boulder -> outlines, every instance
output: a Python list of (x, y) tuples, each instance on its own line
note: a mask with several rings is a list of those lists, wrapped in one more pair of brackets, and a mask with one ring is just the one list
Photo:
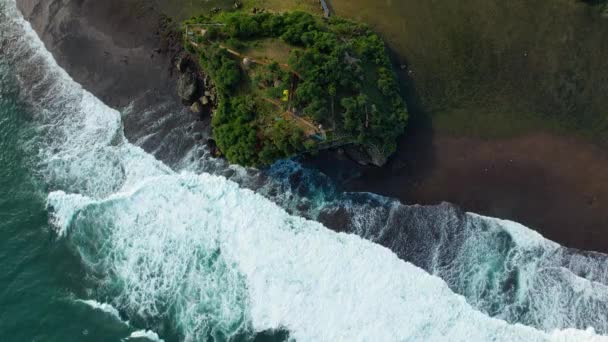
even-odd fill
[(387, 155), (374, 146), (369, 146), (365, 148), (367, 154), (370, 158), (371, 164), (380, 167), (385, 165), (388, 161), (388, 159), (389, 155)]
[(370, 164), (370, 159), (368, 155), (362, 151), (360, 147), (356, 146), (344, 146), (344, 151), (348, 157), (359, 164), (364, 166)]
[(196, 97), (198, 89), (198, 83), (196, 75), (192, 72), (187, 72), (180, 75), (177, 82), (177, 90), (178, 96), (182, 99), (185, 104), (190, 105), (196, 101)]
[(190, 108), (192, 112), (198, 114), (202, 113), (202, 107), (200, 103), (198, 102), (194, 102), (191, 106)]
[(372, 146), (347, 146), (343, 148), (346, 155), (356, 162), (361, 165), (372, 165), (380, 167), (385, 165), (388, 160), (388, 156), (383, 153), (376, 148)]
[(209, 103), (210, 102), (208, 97), (206, 96), (204, 96), (200, 98), (200, 103), (204, 106), (208, 105)]

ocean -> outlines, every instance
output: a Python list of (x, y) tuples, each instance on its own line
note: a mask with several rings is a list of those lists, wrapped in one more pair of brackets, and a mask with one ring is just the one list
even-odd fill
[(124, 138), (122, 119), (129, 109), (111, 109), (71, 79), (57, 64), (11, 0), (0, 0), (0, 160), (2, 165), (0, 187), (0, 341), (446, 341), (603, 341), (608, 330), (608, 256), (565, 248), (518, 224), (465, 213), (448, 204), (432, 207), (412, 206), (372, 194), (340, 192), (323, 174), (302, 167), (297, 161), (284, 161), (263, 172), (231, 166), (195, 150), (181, 163), (167, 166)]

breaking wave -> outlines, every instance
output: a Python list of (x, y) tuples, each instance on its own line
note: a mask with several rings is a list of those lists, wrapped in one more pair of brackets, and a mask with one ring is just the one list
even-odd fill
[(566, 248), (517, 223), (466, 213), (449, 203), (433, 206), (405, 205), (396, 200), (369, 193), (345, 193), (336, 188), (328, 178), (314, 170), (306, 169), (296, 162), (286, 161), (275, 164), (266, 174), (260, 173), (253, 178), (250, 171), (245, 175), (235, 172), (230, 178), (273, 200), (293, 214), (321, 222), (333, 230), (356, 234), (390, 249), (401, 258), (445, 280), (453, 291), (466, 297), (469, 303), (486, 314), (514, 323), (520, 323), (548, 331), (572, 327), (580, 329), (592, 327), (602, 334), (608, 333), (608, 255)]
[(101, 303), (95, 300), (79, 300), (77, 301), (86, 305), (95, 310), (98, 310), (103, 312), (111, 316), (117, 320), (118, 321), (122, 322), (120, 315), (120, 314), (117, 309), (110, 304), (105, 303)]
[(173, 321), (188, 342), (211, 336), (216, 339), (231, 338), (245, 331), (261, 331), (286, 328), (297, 341), (396, 340), (471, 340), (538, 341), (565, 340), (568, 335), (581, 339), (603, 339), (590, 331), (557, 331), (549, 334), (521, 325), (513, 325), (487, 316), (469, 306), (464, 298), (454, 294), (442, 280), (400, 259), (388, 249), (351, 234), (334, 233), (318, 223), (290, 215), (263, 197), (221, 177), (207, 175), (180, 174), (148, 178), (132, 191), (115, 193), (102, 201), (56, 191), (49, 196), (49, 206), (71, 211), (73, 218), (63, 232), (90, 271), (104, 283), (97, 291), (100, 296), (113, 298), (116, 305), (143, 320), (162, 317)]
[(126, 341), (140, 340), (144, 339), (145, 341), (160, 342), (164, 342), (155, 332), (148, 330), (139, 330), (131, 333), (129, 337), (124, 340), (128, 340)]

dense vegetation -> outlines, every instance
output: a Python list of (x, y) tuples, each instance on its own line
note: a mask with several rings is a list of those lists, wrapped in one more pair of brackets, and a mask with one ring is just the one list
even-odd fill
[[(247, 165), (264, 165), (295, 154), (346, 144), (355, 144), (388, 157), (396, 148), (396, 139), (404, 130), (407, 120), (407, 113), (383, 41), (366, 26), (339, 18), (324, 20), (303, 12), (295, 12), (282, 14), (260, 13), (253, 15), (237, 11), (193, 18), (185, 22), (189, 51), (199, 54), (202, 67), (210, 73), (217, 87), (219, 98), (218, 108), (213, 118), (214, 136), (220, 149), (231, 162)], [(287, 46), (288, 56), (284, 61), (253, 61), (251, 65), (241, 65), (241, 58), (254, 52), (261, 41), (273, 41), (275, 51)]]

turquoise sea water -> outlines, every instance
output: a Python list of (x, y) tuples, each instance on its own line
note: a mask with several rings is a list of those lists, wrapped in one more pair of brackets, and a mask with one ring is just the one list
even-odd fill
[[(35, 134), (35, 129), (28, 120), (33, 109), (24, 102), (18, 100), (18, 91), (15, 79), (6, 64), (0, 62), (0, 262), (0, 342), (39, 341), (121, 341), (137, 330), (137, 322), (126, 323), (101, 307), (97, 308), (84, 302), (79, 298), (88, 298), (93, 285), (77, 255), (70, 249), (65, 240), (60, 239), (49, 222), (49, 212), (46, 206), (46, 198), (49, 190), (34, 171), (38, 162), (35, 150), (30, 148)], [(282, 341), (289, 335), (285, 332), (261, 333), (252, 336), (244, 335), (236, 340), (267, 342)], [(166, 341), (178, 341), (179, 337), (172, 326), (168, 326), (162, 338)], [(146, 338), (132, 338), (128, 340), (150, 340)]]
[(78, 294), (83, 294), (85, 274), (78, 260), (56, 236), (49, 225), (48, 214), (45, 207), (46, 189), (32, 172), (31, 164), (35, 162), (34, 156), (29, 155), (24, 146), (33, 133), (25, 120), (28, 116), (26, 105), (18, 102), (14, 79), (8, 73), (7, 66), (0, 64), (1, 81), (0, 86), (0, 274), (0, 341), (101, 341), (116, 340), (125, 336), (126, 328), (103, 312), (95, 310), (74, 300)]

